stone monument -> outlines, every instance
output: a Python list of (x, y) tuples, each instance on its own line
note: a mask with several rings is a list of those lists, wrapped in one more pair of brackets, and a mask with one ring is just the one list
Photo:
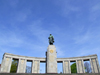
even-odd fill
[[(57, 54), (55, 45), (53, 45), (54, 41), (54, 37), (50, 34), (49, 39), (48, 37), (49, 41), (49, 45), (47, 49), (46, 56), (46, 58), (36, 57), (32, 57), (17, 55), (12, 54), (8, 53), (4, 53), (2, 60), (0, 72), (0, 75), (6, 75), (3, 73), (10, 73), (10, 71), (13, 58), (14, 59), (18, 60), (18, 64), (16, 73), (23, 73), (23, 75), (24, 75), (24, 74), (26, 70), (26, 62), (28, 61), (32, 61), (32, 69), (31, 73), (36, 73), (40, 73), (40, 62), (45, 62), (46, 64), (46, 73), (57, 73), (57, 64), (58, 62), (62, 62), (63, 66), (62, 65), (63, 69), (63, 73), (65, 74), (66, 73), (70, 74), (68, 73), (71, 73), (70, 61), (71, 63), (72, 61), (76, 62), (77, 72), (78, 73), (84, 74), (85, 72), (84, 61), (88, 61), (86, 60), (90, 61), (91, 69), (91, 71), (93, 74), (94, 75), (94, 73), (99, 73), (95, 75), (100, 75), (100, 71), (98, 59), (96, 54), (92, 55), (78, 57), (62, 58), (57, 58)], [(29, 74), (31, 75), (33, 74)]]
[(56, 52), (57, 54), (56, 49), (55, 45), (53, 45), (54, 41), (54, 39), (52, 35), (50, 33), (49, 40), (49, 44), (50, 44), (47, 49), (47, 73), (57, 73), (57, 55)]

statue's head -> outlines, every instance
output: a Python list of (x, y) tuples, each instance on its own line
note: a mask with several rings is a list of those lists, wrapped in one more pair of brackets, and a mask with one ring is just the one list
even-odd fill
[(51, 33), (50, 36), (52, 35)]

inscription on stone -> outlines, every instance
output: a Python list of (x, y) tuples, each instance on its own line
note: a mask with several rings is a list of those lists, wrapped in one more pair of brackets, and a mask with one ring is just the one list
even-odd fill
[(53, 62), (54, 60), (54, 56), (52, 55), (50, 55), (50, 61)]
[(5, 67), (4, 71), (7, 71), (9, 66), (9, 62), (11, 61), (9, 61), (10, 59), (11, 58), (6, 58)]
[(22, 67), (20, 68), (22, 72), (24, 69), (24, 61), (26, 61), (22, 59), (21, 62)]
[(81, 63), (81, 61), (78, 62)]
[(98, 73), (97, 67), (95, 59), (92, 59), (94, 68), (95, 73)]
[(34, 62), (37, 64), (37, 61)]
[(38, 61), (35, 61), (34, 65), (35, 63), (34, 68), (34, 73), (38, 73)]
[(21, 64), (25, 63), (24, 62), (24, 60), (21, 60)]
[(9, 61), (9, 58), (7, 58), (7, 61)]
[(67, 64), (68, 64), (68, 62), (64, 62)]
[(53, 68), (53, 65), (51, 65), (51, 68)]
[(95, 59), (92, 59), (93, 62), (95, 62)]
[(65, 72), (68, 73), (68, 62), (66, 60), (65, 65)]
[(79, 70), (81, 74), (82, 72), (82, 65), (81, 60), (77, 61), (79, 62)]

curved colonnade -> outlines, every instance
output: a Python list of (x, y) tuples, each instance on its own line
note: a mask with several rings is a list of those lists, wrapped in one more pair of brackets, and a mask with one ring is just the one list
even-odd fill
[[(12, 59), (17, 59), (18, 61), (17, 73), (25, 73), (26, 69), (26, 62), (28, 61), (32, 61), (32, 73), (41, 73), (39, 72), (40, 70), (40, 62), (45, 62), (46, 64), (46, 58), (32, 57), (24, 56), (16, 55), (8, 53), (4, 53), (1, 65), (1, 69), (0, 72), (3, 72), (10, 73), (11, 63), (12, 65)], [(63, 73), (71, 73), (70, 62), (74, 61), (75, 63), (76, 61), (77, 73), (85, 73), (84, 64), (83, 60), (84, 61), (89, 60), (90, 61), (91, 69), (92, 73), (99, 73), (100, 72), (98, 60), (96, 53), (95, 55), (84, 56), (78, 57), (63, 58), (59, 58), (55, 59), (58, 61), (56, 62), (62, 62), (63, 64)]]

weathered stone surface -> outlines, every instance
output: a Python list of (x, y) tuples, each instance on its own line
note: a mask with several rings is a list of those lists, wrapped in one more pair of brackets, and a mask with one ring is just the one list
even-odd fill
[(82, 64), (82, 60), (79, 60), (77, 61), (78, 65), (78, 73), (84, 73), (84, 72)]
[(11, 64), (12, 62), (12, 58), (10, 57), (4, 57), (4, 58), (1, 65), (1, 72), (5, 72), (9, 73), (10, 71)]
[(40, 61), (36, 60), (34, 60), (32, 64), (33, 64), (32, 67), (32, 73), (39, 73), (40, 71)]
[(63, 73), (71, 73), (70, 62), (71, 61), (63, 61)]
[(92, 62), (94, 73), (98, 73), (98, 71), (96, 59), (92, 59), (91, 58)]
[(47, 51), (47, 67), (46, 65), (47, 69), (47, 73), (57, 73), (57, 61), (56, 57), (57, 59), (56, 48), (54, 45), (49, 45)]
[[(53, 68), (51, 69), (57, 71), (57, 62), (60, 62), (69, 61), (69, 63), (67, 64), (65, 66), (63, 63), (63, 73), (70, 73), (71, 72), (69, 68), (71, 67), (68, 68), (68, 65), (70, 63), (70, 61), (76, 61), (76, 59), (79, 64), (78, 65), (78, 66), (82, 66), (78, 68), (77, 66), (77, 70), (79, 74), (80, 73), (83, 71), (82, 67), (83, 69), (82, 65), (83, 67), (83, 62), (82, 61), (79, 63), (78, 60), (84, 60), (85, 61), (86, 60), (90, 60), (91, 65), (92, 73), (98, 73), (99, 72), (100, 73), (99, 63), (98, 62), (97, 55), (96, 54), (94, 55), (85, 56), (77, 57), (63, 58), (57, 58), (56, 55), (56, 49), (54, 45), (52, 46), (54, 47), (50, 47), (49, 45), (48, 49), (47, 58), (48, 61), (46, 61), (46, 58), (32, 57), (24, 56), (16, 55), (8, 53), (5, 53), (3, 57), (2, 63), (1, 64), (1, 68), (0, 72), (4, 72), (9, 73), (10, 72), (11, 64), (13, 57), (15, 59), (22, 60), (18, 62), (18, 65), (22, 64), (20, 65), (22, 66), (24, 66), (20, 68), (20, 66), (17, 68), (17, 73), (25, 73), (26, 66), (25, 63), (26, 65), (26, 60), (29, 61), (27, 60), (32, 61), (33, 61), (32, 69), (32, 73), (39, 73), (40, 70), (39, 65), (40, 62), (44, 62), (47, 63), (45, 62), (49, 63), (50, 66), (49, 67)], [(37, 63), (39, 64), (35, 64), (35, 61), (39, 62)]]
[(24, 59), (19, 59), (18, 67), (17, 72), (18, 73), (25, 73), (26, 69), (26, 60)]

